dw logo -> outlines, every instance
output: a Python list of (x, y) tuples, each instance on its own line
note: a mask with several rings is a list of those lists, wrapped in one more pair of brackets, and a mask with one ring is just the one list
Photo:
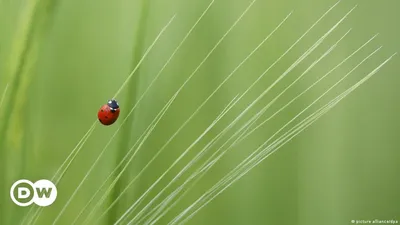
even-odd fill
[(34, 203), (39, 206), (48, 206), (52, 204), (56, 200), (57, 194), (57, 190), (55, 185), (51, 181), (47, 180), (39, 180), (34, 183), (28, 180), (17, 180), (12, 186), (10, 190), (10, 196), (13, 202), (19, 206), (25, 207), (30, 205)]

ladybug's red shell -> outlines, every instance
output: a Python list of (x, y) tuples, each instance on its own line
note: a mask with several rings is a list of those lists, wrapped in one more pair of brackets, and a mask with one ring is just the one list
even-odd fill
[(105, 104), (99, 109), (98, 114), (98, 118), (100, 122), (104, 125), (111, 125), (118, 119), (120, 111), (119, 107), (114, 109), (112, 108), (107, 104)]

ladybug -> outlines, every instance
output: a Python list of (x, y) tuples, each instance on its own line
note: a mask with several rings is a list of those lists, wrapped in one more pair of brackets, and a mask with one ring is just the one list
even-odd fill
[(99, 109), (98, 114), (98, 118), (101, 124), (106, 125), (106, 126), (111, 125), (118, 119), (120, 111), (119, 105), (118, 105), (117, 101), (112, 99), (113, 100), (110, 100), (104, 105)]

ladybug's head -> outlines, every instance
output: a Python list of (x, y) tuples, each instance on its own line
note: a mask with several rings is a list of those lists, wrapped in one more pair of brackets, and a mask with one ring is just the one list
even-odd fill
[(113, 100), (109, 100), (107, 103), (107, 104), (111, 109), (115, 111), (115, 110), (119, 108), (118, 102), (117, 101), (112, 99)]

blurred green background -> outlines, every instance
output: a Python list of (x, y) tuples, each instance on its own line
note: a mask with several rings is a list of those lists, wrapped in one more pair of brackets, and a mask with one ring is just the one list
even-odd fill
[[(51, 224), (106, 144), (179, 43), (208, 5), (210, 1), (156, 0), (63, 0), (0, 0), (0, 94), (9, 85), (0, 113), (0, 224), (19, 224), (32, 206), (24, 208), (14, 205), (9, 196), (9, 189), (16, 180), (24, 178), (29, 180), (50, 179), (95, 120), (98, 108), (114, 95), (162, 28), (176, 12), (177, 16), (145, 59), (137, 72), (117, 97), (121, 107), (120, 119), (110, 128), (98, 125), (58, 186), (58, 198), (54, 204), (44, 209), (36, 224)], [(400, 219), (400, 156), (398, 138), (400, 131), (398, 58), (396, 57), (374, 77), (311, 127), (266, 160), (199, 212), (188, 224), (205, 224), (254, 225), (265, 224), (332, 225), (351, 224), (351, 220)], [(258, 0), (185, 87), (142, 147), (118, 183), (112, 195), (98, 211), (104, 211), (116, 195), (147, 163), (181, 125), (229, 74), (281, 21), (293, 9), (293, 15), (231, 78), (176, 137), (108, 215), (102, 219), (102, 224), (112, 224), (171, 164), (209, 125), (234, 96), (242, 92), (313, 24), (336, 1), (294, 0), (270, 1)], [(253, 115), (300, 75), (306, 68), (340, 38), (350, 28), (354, 28), (334, 51), (313, 68), (304, 78), (273, 105), (262, 118), (268, 117), (346, 57), (376, 33), (381, 33), (374, 41), (335, 72), (224, 157), (158, 224), (166, 224), (245, 158), (271, 135), (344, 75), (378, 46), (383, 45), (383, 49), (311, 109), (308, 114), (359, 80), (393, 53), (399, 50), (400, 31), (398, 26), (400, 2), (396, 0), (366, 1), (347, 0), (341, 3), (329, 14), (242, 99), (232, 110), (157, 186), (143, 202), (148, 203), (195, 155), (320, 37), (326, 32), (356, 4), (357, 8), (309, 57), (297, 67), (248, 113)], [(56, 224), (71, 224), (80, 211), (165, 104), (248, 5), (249, 0), (217, 0), (192, 33), (173, 59), (121, 129), (92, 173)], [(77, 224), (81, 224), (87, 215), (86, 210)], [(184, 182), (182, 178), (173, 187)], [(194, 167), (185, 174), (193, 173)]]

